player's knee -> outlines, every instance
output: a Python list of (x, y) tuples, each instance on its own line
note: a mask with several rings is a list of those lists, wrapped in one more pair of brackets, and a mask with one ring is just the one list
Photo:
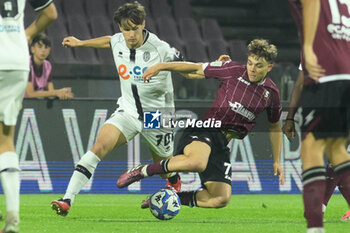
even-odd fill
[(194, 172), (202, 172), (206, 169), (207, 163), (206, 161), (194, 160), (190, 161), (189, 161), (188, 165), (189, 169), (187, 170)]
[(228, 205), (230, 201), (230, 197), (222, 196), (218, 197), (216, 197), (214, 202), (213, 205), (214, 203), (214, 208), (222, 208)]
[(93, 146), (91, 149), (91, 151), (95, 154), (101, 159), (103, 159), (107, 153), (109, 153), (110, 148), (109, 147), (106, 143), (102, 143), (97, 141)]

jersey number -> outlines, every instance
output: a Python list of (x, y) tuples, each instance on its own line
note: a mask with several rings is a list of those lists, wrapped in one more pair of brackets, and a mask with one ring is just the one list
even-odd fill
[[(348, 27), (350, 27), (350, 18), (347, 17), (343, 15), (341, 15), (338, 6), (338, 0), (329, 0), (329, 3), (332, 16), (332, 23), (337, 24), (342, 24)], [(346, 4), (349, 14), (350, 12), (350, 2), (347, 0), (339, 0), (340, 4)]]
[(18, 5), (17, 0), (0, 0), (0, 13), (3, 19), (4, 18), (14, 18), (18, 13)]
[(163, 135), (156, 135), (157, 141), (157, 146), (159, 146), (160, 145), (163, 140), (164, 142), (163, 141), (164, 145), (164, 146), (168, 146), (169, 145), (172, 140), (173, 142), (173, 135), (172, 133), (168, 133), (164, 135), (164, 138)]
[(232, 171), (232, 167), (231, 163), (224, 162), (225, 172), (225, 179), (227, 179), (231, 181), (232, 179), (231, 180)]

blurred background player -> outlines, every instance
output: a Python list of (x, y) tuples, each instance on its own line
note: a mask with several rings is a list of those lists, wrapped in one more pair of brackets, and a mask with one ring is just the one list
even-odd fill
[[(144, 83), (142, 79), (143, 69), (160, 62), (167, 62), (177, 60), (181, 57), (179, 53), (175, 48), (171, 48), (166, 42), (160, 40), (156, 35), (145, 30), (145, 17), (146, 15), (144, 7), (137, 2), (133, 3), (127, 3), (122, 6), (115, 12), (114, 19), (115, 23), (120, 27), (121, 32), (112, 36), (106, 36), (88, 40), (81, 41), (74, 37), (68, 37), (63, 40), (63, 46), (72, 47), (112, 48), (114, 58), (120, 79), (122, 96), (118, 100), (119, 107), (104, 124), (100, 131), (96, 142), (93, 146), (81, 159), (77, 165), (69, 183), (65, 196), (61, 199), (56, 201), (52, 201), (52, 208), (56, 211), (58, 215), (67, 215), (75, 197), (90, 178), (94, 172), (97, 165), (109, 152), (131, 140), (139, 133), (144, 138), (152, 153), (154, 163), (172, 157), (173, 149), (173, 130), (168, 128), (152, 129), (143, 129), (143, 109), (155, 111), (159, 109), (171, 113), (174, 108), (173, 86), (170, 72), (163, 72), (156, 77), (149, 83)], [(178, 191), (181, 189), (181, 183), (179, 175), (175, 173), (164, 175), (160, 175), (164, 178), (169, 177), (168, 184), (172, 186)]]
[(339, 179), (339, 183), (342, 187), (342, 193), (350, 206), (350, 158), (346, 149), (349, 126), (350, 72), (349, 62), (350, 58), (350, 30), (347, 22), (349, 13), (348, 2), (342, 1), (312, 0), (290, 0), (292, 13), (300, 31), (303, 55), (304, 85), (301, 102), (303, 109), (302, 144), (301, 148), (303, 192), (305, 215), (307, 221), (308, 233), (315, 232), (324, 232), (323, 223), (322, 205), (325, 197), (326, 188), (324, 160), (323, 156), (325, 152)]
[[(287, 117), (283, 125), (282, 129), (285, 134), (289, 140), (291, 140), (296, 137), (295, 122), (294, 117), (299, 106), (300, 97), (303, 89), (304, 78), (304, 74), (302, 70), (300, 65), (299, 69), (298, 77), (290, 96), (290, 100)], [(333, 169), (332, 165), (328, 162), (326, 169), (326, 188), (325, 197), (322, 206), (322, 210), (324, 214), (328, 203), (336, 187), (338, 186), (340, 192), (344, 195), (342, 192), (342, 187), (339, 183), (339, 178)], [(341, 220), (346, 221), (350, 220), (350, 211), (347, 211), (341, 219)]]
[(51, 47), (51, 42), (49, 38), (45, 34), (41, 33), (35, 37), (32, 41), (30, 48), (31, 53), (30, 60), (30, 68), (29, 77), (26, 89), (25, 98), (50, 97), (57, 97), (60, 99), (70, 99), (74, 97), (71, 88), (67, 88), (55, 89), (52, 80), (52, 67), (51, 62), (45, 59), (50, 55)]
[[(203, 120), (214, 119), (221, 121), (221, 128), (187, 128), (181, 138), (174, 157), (149, 165), (141, 165), (122, 174), (117, 181), (117, 187), (122, 188), (142, 179), (157, 174), (163, 174), (171, 172), (198, 172), (200, 177), (203, 189), (187, 192), (178, 193), (182, 205), (215, 208), (224, 207), (229, 203), (232, 191), (231, 184), (231, 173), (230, 152), (227, 144), (232, 138), (243, 139), (252, 129), (256, 123), (256, 117), (266, 109), (269, 122), (269, 130), (274, 162), (273, 167), (274, 175), (280, 174), (280, 181), (283, 185), (284, 179), (283, 173), (280, 163), (282, 136), (280, 121), (281, 109), (281, 103), (278, 89), (271, 79), (267, 77), (267, 73), (273, 68), (273, 63), (277, 55), (277, 48), (265, 40), (252, 40), (248, 46), (248, 57), (247, 66), (231, 61), (217, 61), (209, 63), (198, 63), (178, 62), (162, 63), (149, 67), (144, 74), (144, 81), (152, 80), (160, 71), (174, 71), (182, 73), (191, 78), (215, 78), (222, 81), (215, 100)], [(147, 207), (150, 200), (146, 200), (142, 207)]]
[(29, 67), (29, 59), (28, 42), (36, 35), (46, 28), (51, 22), (57, 18), (57, 12), (52, 0), (29, 0), (31, 6), (37, 11), (41, 11), (37, 19), (25, 30), (23, 20), (26, 0), (19, 0), (17, 1), (0, 1), (0, 25), (2, 29), (0, 32), (0, 125), (0, 170), (1, 182), (6, 201), (6, 210), (7, 214), (4, 228), (0, 231), (3, 233), (15, 233), (19, 231), (19, 193), (20, 187), (19, 172), (20, 170), (18, 156), (15, 151), (14, 142), (14, 132), (17, 118), (20, 108), (28, 79)]

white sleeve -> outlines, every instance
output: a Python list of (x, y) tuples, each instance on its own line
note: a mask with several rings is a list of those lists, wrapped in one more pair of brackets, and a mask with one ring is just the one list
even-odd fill
[(170, 45), (165, 42), (162, 41), (160, 47), (159, 46), (159, 51), (161, 55), (162, 59), (163, 62), (180, 61), (182, 61), (182, 55), (176, 48), (172, 47), (170, 47)]

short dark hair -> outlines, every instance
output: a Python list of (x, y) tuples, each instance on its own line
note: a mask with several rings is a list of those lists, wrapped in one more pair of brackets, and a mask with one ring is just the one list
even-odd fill
[(46, 34), (42, 33), (38, 34), (37, 37), (36, 35), (32, 41), (31, 46), (33, 46), (37, 43), (42, 42), (45, 46), (50, 47), (51, 47), (51, 42), (49, 38)]
[(118, 25), (127, 24), (129, 20), (130, 21), (136, 25), (141, 25), (145, 19), (146, 15), (145, 9), (141, 4), (136, 1), (132, 3), (127, 3), (119, 7), (117, 11), (114, 14), (114, 20)]
[(255, 39), (249, 43), (248, 48), (248, 56), (255, 55), (255, 56), (265, 58), (265, 60), (271, 64), (274, 62), (278, 54), (276, 46), (272, 44), (270, 44), (268, 40), (262, 39)]

